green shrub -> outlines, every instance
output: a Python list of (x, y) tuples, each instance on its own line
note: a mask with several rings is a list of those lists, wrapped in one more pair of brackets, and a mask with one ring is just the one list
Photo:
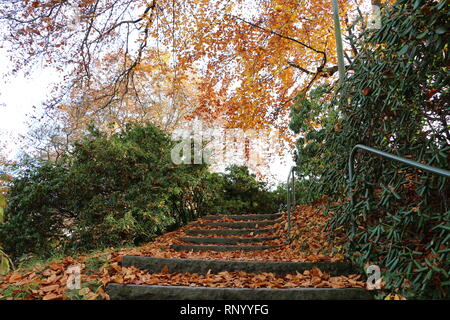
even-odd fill
[(223, 181), (218, 181), (218, 190), (221, 190), (222, 194), (220, 198), (220, 202), (216, 206), (216, 211), (228, 214), (246, 214), (257, 213), (262, 214), (275, 212), (278, 208), (279, 203), (274, 196), (269, 190), (267, 184), (256, 179), (256, 175), (250, 173), (248, 167), (233, 165), (225, 169), (225, 173), (221, 175)]
[(171, 158), (171, 150), (175, 143), (166, 133), (153, 126), (129, 125), (125, 130), (109, 136), (94, 129), (83, 139), (74, 143), (73, 150), (58, 161), (29, 165), (12, 181), (5, 213), (5, 223), (0, 226), (0, 239), (6, 251), (16, 258), (26, 254), (32, 254), (44, 257), (62, 252), (73, 253), (108, 247), (143, 243), (166, 231), (183, 225), (202, 215), (218, 213), (255, 213), (272, 212), (276, 209), (266, 185), (256, 180), (246, 167), (231, 166), (225, 174), (207, 172), (207, 165), (173, 165)]
[[(355, 205), (348, 201), (347, 176), (348, 157), (353, 146), (360, 143), (440, 168), (449, 168), (450, 114), (450, 96), (448, 59), (449, 53), (449, 22), (450, 8), (447, 1), (413, 1), (399, 0), (393, 6), (386, 5), (383, 10), (381, 30), (363, 31), (360, 39), (352, 39), (358, 53), (350, 67), (351, 71), (332, 102), (324, 105), (326, 111), (317, 113), (315, 102), (305, 102), (301, 105), (313, 104), (310, 115), (293, 112), (300, 119), (293, 119), (294, 127), (301, 127), (301, 121), (318, 119), (322, 112), (326, 116), (331, 115), (329, 124), (323, 117), (320, 121), (324, 129), (307, 130), (306, 140), (298, 143), (299, 166), (308, 161), (313, 170), (309, 174), (317, 174), (322, 183), (317, 192), (333, 195), (335, 200), (341, 200), (344, 205), (335, 207), (332, 228), (346, 231), (349, 239), (347, 251), (350, 259), (362, 267), (367, 263), (380, 265), (386, 285), (386, 290), (398, 292), (408, 297), (441, 298), (450, 294), (450, 254), (448, 247), (450, 237), (449, 184), (445, 178), (423, 172), (396, 162), (371, 156), (364, 152), (359, 152), (356, 158)], [(351, 228), (353, 221), (357, 228)]]
[(297, 203), (302, 204), (314, 202), (324, 195), (331, 195), (336, 192), (336, 184), (334, 178), (329, 173), (336, 169), (335, 165), (337, 161), (335, 157), (343, 157), (327, 146), (328, 141), (327, 138), (331, 131), (333, 132), (338, 123), (338, 113), (335, 107), (330, 103), (329, 98), (332, 90), (327, 85), (323, 85), (316, 88), (307, 95), (303, 94), (297, 96), (291, 110), (291, 120), (289, 126), (292, 131), (297, 134), (302, 134), (296, 143), (296, 150), (294, 156), (296, 163), (296, 197)]
[(55, 163), (47, 162), (35, 167), (28, 167), (12, 183), (5, 215), (5, 224), (0, 227), (0, 238), (7, 252), (16, 257), (26, 253), (48, 255), (55, 251), (86, 251), (91, 249), (122, 245), (131, 243), (138, 244), (164, 232), (170, 226), (182, 224), (204, 212), (203, 203), (194, 203), (193, 194), (203, 194), (201, 179), (206, 173), (206, 165), (186, 165), (174, 166), (170, 158), (170, 151), (174, 143), (165, 133), (151, 125), (145, 126), (130, 125), (127, 129), (108, 137), (103, 133), (94, 130), (84, 139), (75, 143), (73, 151)]

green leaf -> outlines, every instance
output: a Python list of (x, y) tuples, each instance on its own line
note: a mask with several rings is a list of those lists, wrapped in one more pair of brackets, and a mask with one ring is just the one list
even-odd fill
[(438, 4), (437, 9), (440, 10), (446, 5), (447, 1), (448, 0), (440, 0), (442, 1)]
[(409, 47), (408, 45), (404, 45), (400, 51), (399, 50), (397, 54), (399, 55), (402, 55), (406, 53), (408, 51)]
[(420, 0), (416, 0), (414, 4), (413, 9), (415, 10), (420, 6), (422, 1)]
[(0, 253), (0, 275), (2, 275), (7, 274), (10, 270), (10, 266), (8, 258), (4, 254), (1, 250)]
[(435, 31), (435, 33), (440, 35), (443, 34), (444, 34), (450, 31), (450, 26), (448, 25), (442, 25), (438, 27), (437, 27)]
[(426, 30), (424, 31), (418, 35), (417, 36), (416, 38), (420, 40), (424, 38), (429, 32), (430, 31)]

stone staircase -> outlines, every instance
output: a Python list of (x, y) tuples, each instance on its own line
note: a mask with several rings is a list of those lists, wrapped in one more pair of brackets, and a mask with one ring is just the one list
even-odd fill
[[(179, 243), (172, 244), (171, 249), (178, 251), (201, 251), (208, 250), (221, 252), (226, 251), (252, 251), (279, 248), (284, 244), (281, 238), (274, 233), (283, 221), (281, 214), (257, 214), (253, 215), (217, 215), (205, 217), (191, 228), (185, 231), (184, 235), (178, 238)], [(201, 287), (119, 284), (111, 283), (105, 288), (111, 299), (132, 300), (222, 300), (306, 300), (310, 299), (319, 300), (334, 300), (373, 299), (372, 294), (364, 289), (352, 288), (290, 288), (276, 289), (260, 288), (256, 289), (244, 288), (223, 288)], [(346, 262), (315, 262), (251, 261), (225, 260), (213, 260), (162, 258), (139, 256), (125, 256), (122, 260), (122, 267), (135, 267), (150, 273), (160, 273), (164, 268), (167, 273), (186, 273), (203, 275), (224, 272), (271, 273), (282, 276), (316, 268), (333, 276), (347, 275), (356, 273), (352, 265)]]
[[(273, 233), (276, 229), (272, 227), (281, 221), (281, 214), (256, 214), (254, 215), (232, 215), (226, 216), (220, 215), (212, 216), (208, 216), (202, 219), (208, 221), (198, 224), (199, 229), (188, 230), (186, 234), (193, 236), (189, 237), (182, 237), (178, 239), (185, 244), (174, 244), (171, 248), (177, 251), (202, 251), (206, 250), (219, 251), (253, 251), (279, 248), (279, 245), (270, 245), (266, 243), (280, 238), (277, 236), (265, 236), (263, 235)], [(254, 236), (256, 233), (262, 236)], [(223, 221), (225, 219), (234, 221)], [(194, 238), (193, 235), (198, 235)]]

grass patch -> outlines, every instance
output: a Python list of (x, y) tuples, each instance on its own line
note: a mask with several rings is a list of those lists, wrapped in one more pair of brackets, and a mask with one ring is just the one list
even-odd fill
[(0, 289), (0, 300), (6, 300), (10, 299), (19, 300), (25, 300), (32, 297), (32, 290), (37, 290), (38, 288), (38, 284), (34, 282), (32, 283), (26, 284), (21, 286), (13, 285), (8, 286), (2, 289)]
[(78, 289), (71, 290), (67, 289), (65, 293), (68, 299), (73, 300), (87, 300), (89, 294), (97, 292), (97, 291), (101, 286), (102, 285), (100, 281), (88, 281), (83, 283), (82, 283), (81, 287), (78, 291)]
[(85, 264), (85, 270), (88, 271), (94, 272), (98, 272), (100, 268), (108, 262), (108, 256), (107, 254), (103, 254), (105, 255), (91, 257), (86, 259)]

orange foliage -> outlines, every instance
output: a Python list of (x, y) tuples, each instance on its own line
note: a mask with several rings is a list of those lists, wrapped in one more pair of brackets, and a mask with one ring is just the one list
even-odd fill
[[(325, 81), (320, 76), (324, 68), (334, 67), (336, 63), (331, 1), (327, 0), (302, 1), (290, 0), (233, 0), (196, 0), (192, 1), (170, 0), (138, 0), (131, 2), (123, 0), (76, 0), (70, 7), (61, 1), (43, 0), (39, 1), (23, 1), (23, 7), (7, 6), (1, 10), (0, 14), (9, 17), (9, 31), (5, 38), (14, 44), (12, 50), (20, 50), (26, 56), (15, 54), (13, 58), (19, 68), (29, 62), (31, 57), (45, 57), (47, 62), (63, 70), (72, 67), (65, 84), (76, 82), (83, 88), (98, 80), (103, 71), (95, 66), (96, 61), (109, 59), (111, 54), (123, 55), (122, 63), (108, 70), (109, 74), (107, 78), (110, 83), (103, 95), (124, 100), (123, 96), (133, 92), (134, 73), (146, 63), (148, 49), (171, 53), (169, 79), (188, 79), (190, 74), (199, 74), (198, 103), (195, 107), (195, 115), (209, 119), (224, 118), (230, 127), (261, 129), (270, 125), (279, 127), (285, 136), (288, 107), (297, 93), (308, 90), (314, 81)], [(343, 23), (348, 23), (356, 13), (356, 5), (363, 1), (342, 1), (339, 5)], [(106, 104), (114, 103), (115, 99), (104, 99)], [(123, 48), (120, 54), (116, 48)]]

